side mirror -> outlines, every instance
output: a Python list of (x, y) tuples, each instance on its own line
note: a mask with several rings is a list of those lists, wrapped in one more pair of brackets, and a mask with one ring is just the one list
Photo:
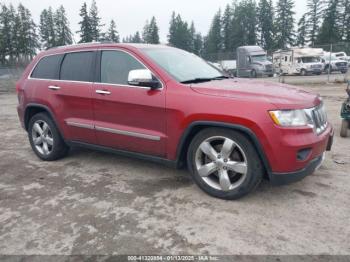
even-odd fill
[(161, 88), (161, 85), (159, 81), (153, 77), (153, 76), (150, 70), (146, 69), (138, 69), (136, 70), (131, 70), (128, 75), (128, 84), (134, 86), (151, 87), (149, 88), (156, 89)]

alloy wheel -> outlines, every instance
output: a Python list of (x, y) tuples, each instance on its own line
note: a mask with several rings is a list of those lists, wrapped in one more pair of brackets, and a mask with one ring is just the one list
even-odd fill
[(225, 191), (229, 191), (238, 187), (243, 183), (247, 175), (248, 164), (247, 159), (243, 150), (236, 142), (229, 138), (221, 136), (217, 136), (213, 137), (210, 137), (203, 141), (196, 150), (195, 159), (195, 166), (199, 175), (207, 185), (217, 190)]
[(35, 147), (39, 153), (45, 156), (49, 155), (52, 152), (54, 143), (53, 136), (51, 130), (49, 126), (45, 121), (41, 120), (37, 120), (34, 124), (32, 128), (32, 137), (33, 143)]

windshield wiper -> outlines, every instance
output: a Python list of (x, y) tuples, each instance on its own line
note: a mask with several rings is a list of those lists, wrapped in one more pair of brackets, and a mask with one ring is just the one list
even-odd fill
[(183, 81), (180, 83), (186, 84), (195, 83), (208, 82), (213, 80), (217, 80), (226, 79), (229, 77), (225, 76), (217, 76), (219, 77), (207, 78), (196, 78)]

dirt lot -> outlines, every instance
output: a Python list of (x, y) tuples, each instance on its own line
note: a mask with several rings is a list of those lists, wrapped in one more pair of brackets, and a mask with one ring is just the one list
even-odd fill
[[(335, 84), (326, 86), (310, 86), (308, 90), (321, 93), (325, 99), (330, 121), (335, 125), (336, 135), (333, 151), (329, 153), (323, 166), (314, 174), (297, 183), (281, 187), (274, 187), (265, 182), (252, 194), (238, 201), (223, 201), (208, 196), (196, 187), (185, 170), (175, 170), (151, 163), (104, 153), (82, 150), (72, 150), (68, 158), (50, 163), (40, 161), (31, 150), (24, 130), (20, 128), (16, 112), (16, 97), (14, 93), (0, 92), (0, 254), (225, 254), (350, 254), (350, 189), (350, 139), (339, 138), (340, 120), (339, 116), (340, 104), (345, 98), (344, 85)], [(0, 90), (7, 90), (3, 85)]]

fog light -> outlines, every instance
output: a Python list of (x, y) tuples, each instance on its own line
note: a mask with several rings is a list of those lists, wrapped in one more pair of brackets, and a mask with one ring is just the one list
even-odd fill
[(307, 149), (302, 149), (298, 151), (297, 155), (297, 159), (298, 161), (302, 161), (306, 160), (309, 155), (311, 151), (311, 148), (305, 148)]

